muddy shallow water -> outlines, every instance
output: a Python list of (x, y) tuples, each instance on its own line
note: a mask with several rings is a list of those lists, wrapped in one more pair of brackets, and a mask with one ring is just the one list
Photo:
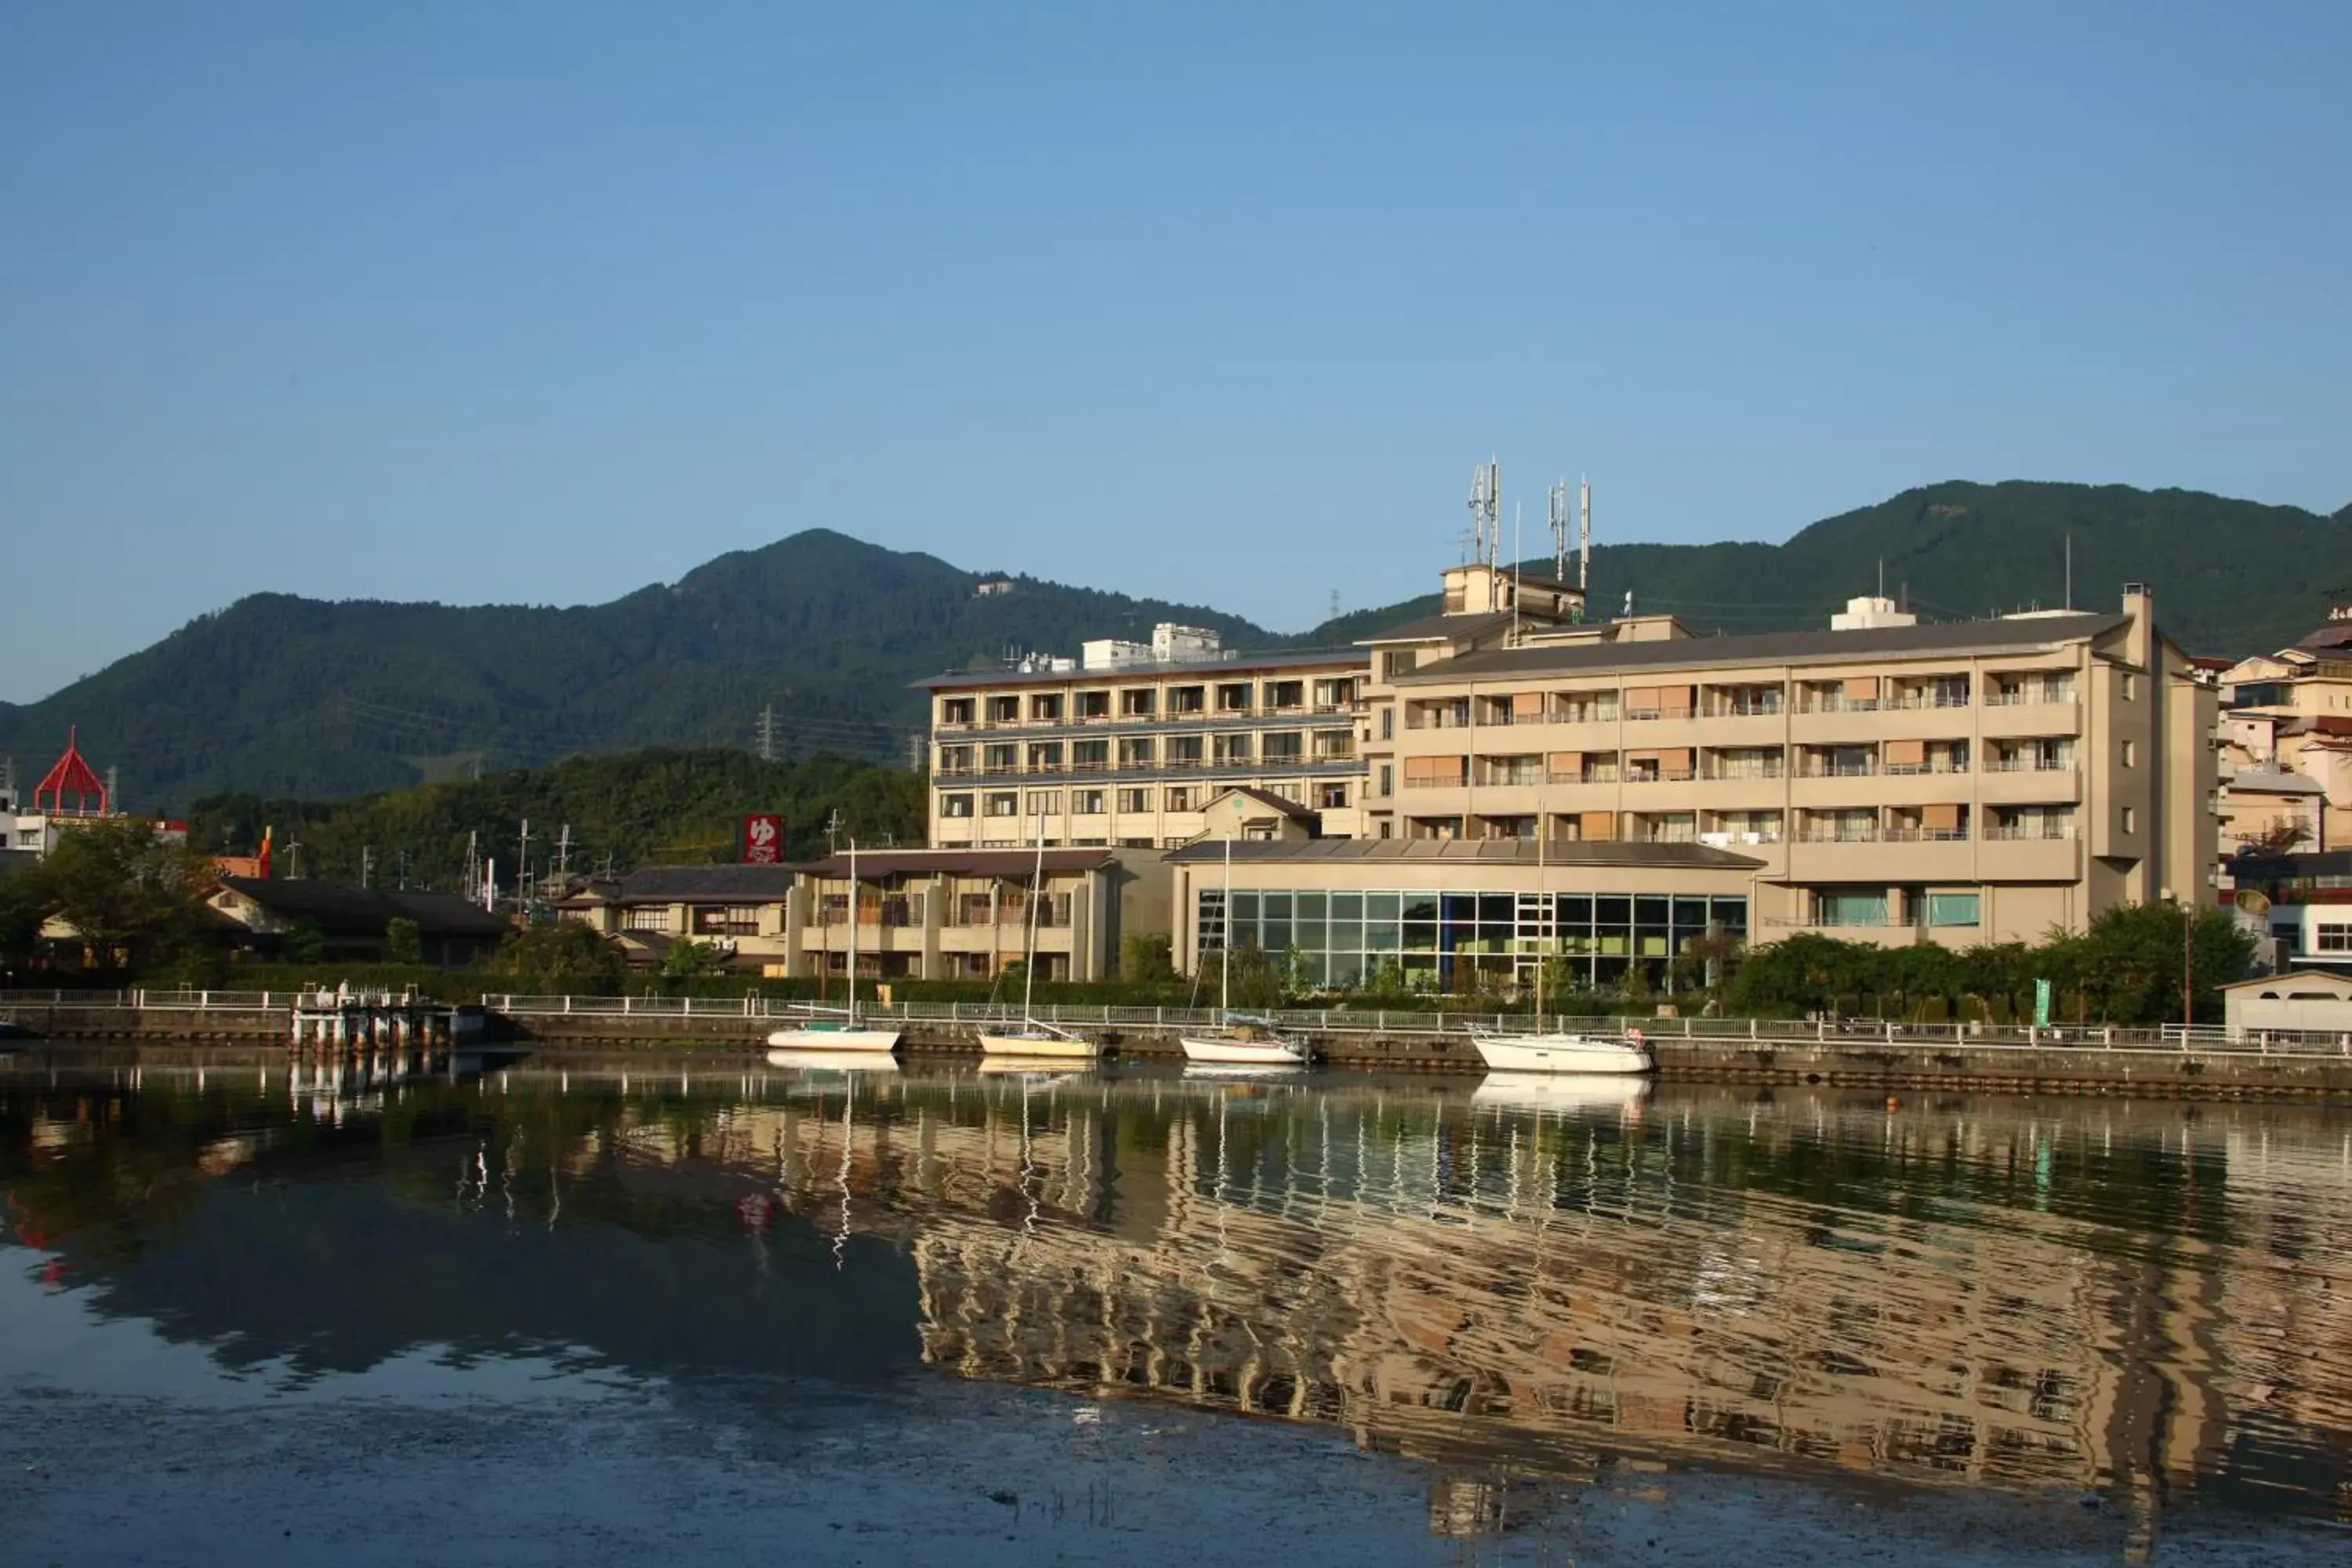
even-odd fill
[(88, 1048), (0, 1062), (0, 1507), (14, 1563), (642, 1561), (955, 1562), (1261, 1561), (1269, 1550), (1349, 1562), (2313, 1562), (2352, 1552), (2352, 1112), (2338, 1109), (1659, 1088), (1113, 1074), (856, 1073), (630, 1057), (396, 1079), (360, 1062), (336, 1084), (294, 1083), (266, 1058)]

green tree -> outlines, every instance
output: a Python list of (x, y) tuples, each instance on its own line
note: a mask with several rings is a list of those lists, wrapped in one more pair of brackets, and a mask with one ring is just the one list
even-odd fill
[(394, 917), (387, 924), (385, 934), (386, 957), (393, 963), (415, 964), (423, 962), (423, 945), (421, 929), (416, 921), (406, 917)]
[(1124, 936), (1121, 943), (1120, 979), (1128, 984), (1150, 984), (1171, 981), (1176, 978), (1171, 937), (1164, 933), (1130, 933)]
[(0, 973), (14, 974), (26, 967), (36, 949), (49, 900), (46, 880), (35, 867), (10, 873), (0, 871)]
[(135, 973), (157, 966), (191, 945), (200, 929), (210, 864), (181, 845), (166, 842), (144, 819), (118, 819), (90, 823), (68, 830), (37, 872), (58, 915), (73, 928), (93, 966)]
[(659, 973), (665, 979), (694, 979), (718, 975), (726, 970), (726, 958), (716, 943), (698, 942), (689, 938), (681, 938), (673, 943), (662, 961)]
[(488, 966), (489, 973), (514, 990), (541, 993), (568, 992), (611, 994), (621, 990), (626, 980), (625, 961), (616, 945), (588, 927), (576, 921), (562, 921), (519, 929), (506, 938)]
[(326, 940), (323, 931), (315, 921), (306, 918), (298, 918), (290, 923), (280, 938), (280, 952), (287, 962), (298, 964), (310, 964), (321, 962), (326, 957)]

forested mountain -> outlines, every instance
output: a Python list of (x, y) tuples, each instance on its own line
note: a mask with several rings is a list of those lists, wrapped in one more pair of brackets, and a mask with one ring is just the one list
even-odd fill
[[(1696, 631), (1737, 633), (1819, 626), (1851, 596), (1876, 592), (1883, 565), (1885, 587), (1930, 619), (1964, 619), (2064, 601), (2070, 538), (2074, 604), (2084, 608), (2116, 609), (2125, 582), (2151, 585), (2160, 625), (2193, 652), (2232, 655), (2284, 647), (2320, 623), (2329, 604), (2352, 598), (2352, 506), (2329, 516), (2189, 491), (2012, 481), (1993, 486), (1955, 481), (1906, 491), (1886, 501), (1814, 523), (1780, 543), (1600, 544), (1594, 552), (1592, 609), (1598, 617), (1620, 614), (1630, 591), (1636, 613), (1674, 613)], [(1435, 595), (1328, 622), (1309, 637), (1344, 642), (1411, 615), (1435, 613)], [(1526, 564), (1549, 575), (1549, 558)]]
[(1249, 622), (1212, 610), (960, 569), (928, 555), (893, 552), (821, 529), (709, 562), (671, 586), (651, 586), (604, 605), (562, 608), (314, 601), (277, 594), (250, 596), (36, 704), (0, 709), (0, 748), (26, 771), (46, 767), (72, 723), (98, 766), (121, 765), (130, 802), (140, 808), (184, 805), (194, 795), (226, 788), (274, 795), (337, 795), (647, 744), (751, 744), (761, 710), (772, 705), (780, 756), (830, 752), (904, 764), (924, 707), (908, 680), (1038, 647), (1070, 648), (1078, 636), (1118, 635), (1169, 619), (1214, 626), (1244, 643), (1268, 638)]
[[(247, 598), (37, 703), (0, 709), (0, 748), (26, 770), (45, 766), (73, 722), (99, 766), (121, 765), (133, 805), (175, 805), (223, 787), (279, 795), (339, 795), (570, 755), (655, 744), (748, 744), (762, 706), (773, 705), (783, 755), (824, 751), (900, 762), (923, 710), (908, 680), (1034, 648), (1073, 654), (1083, 637), (1143, 633), (1163, 618), (1216, 626), (1238, 646), (1341, 644), (1436, 605), (1417, 597), (1282, 638), (1223, 613), (962, 569), (814, 530), (702, 565), (673, 586), (651, 586), (604, 605), (559, 609), (313, 601), (271, 594)], [(2195, 652), (2234, 654), (2284, 646), (2318, 623), (2330, 601), (2352, 597), (2352, 506), (2331, 516), (2191, 492), (2015, 481), (1932, 485), (1807, 527), (1783, 543), (1605, 544), (1595, 552), (1594, 612), (1672, 611), (1701, 633), (1820, 626), (1846, 598), (1885, 584), (1933, 618), (1962, 618), (2063, 599), (2069, 538), (2077, 605), (2112, 607), (2126, 580), (2152, 585), (2161, 624)], [(1400, 563), (1402, 588), (1442, 563)]]
[(921, 843), (925, 804), (918, 774), (827, 756), (785, 763), (770, 763), (739, 749), (712, 748), (688, 751), (650, 750), (565, 760), (541, 769), (500, 771), (482, 777), (336, 801), (266, 799), (241, 793), (198, 801), (190, 817), (191, 843), (205, 852), (251, 854), (266, 826), (274, 829), (277, 874), (358, 880), (367, 861), (375, 884), (456, 888), (465, 868), (470, 834), (482, 857), (499, 860), (503, 882), (520, 862), (520, 826), (530, 822), (533, 871), (550, 868), (563, 828), (570, 827), (568, 868), (578, 873), (647, 865), (735, 861), (741, 816), (753, 811), (784, 815), (788, 858), (811, 858), (826, 852), (826, 824), (838, 810), (841, 831), (868, 845)]

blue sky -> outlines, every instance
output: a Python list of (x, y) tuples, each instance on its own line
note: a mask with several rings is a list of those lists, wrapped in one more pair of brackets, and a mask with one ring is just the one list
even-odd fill
[(2331, 510), (2352, 500), (2351, 4), (2214, 5), (856, 5), (516, 4), (16, 5), (0, 17), (0, 699), (31, 700), (248, 592), (528, 603), (593, 602), (814, 524), (988, 568), (1215, 604), (1285, 629), (1421, 591), (1454, 550), (1471, 466), (1492, 451), (1532, 520), (1553, 477), (1589, 471), (1604, 539), (1770, 538), (1919, 482), (2023, 477), (2186, 486)]

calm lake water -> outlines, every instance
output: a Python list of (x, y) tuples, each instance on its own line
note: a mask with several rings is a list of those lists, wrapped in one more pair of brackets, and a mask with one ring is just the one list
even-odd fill
[(796, 1069), (646, 1055), (331, 1088), (289, 1082), (283, 1056), (120, 1049), (1, 1058), (0, 1502), (49, 1561), (306, 1560), (328, 1539), (351, 1561), (463, 1560), (578, 1562), (800, 1550), (800, 1561), (1114, 1561), (1183, 1543), (1201, 1561), (1263, 1559), (1269, 1528), (1365, 1561), (1644, 1562), (1739, 1545), (1739, 1561), (1803, 1561), (1861, 1529), (1916, 1560), (2310, 1561), (2352, 1545), (2352, 1109), (2208, 1104), (1457, 1080)]

